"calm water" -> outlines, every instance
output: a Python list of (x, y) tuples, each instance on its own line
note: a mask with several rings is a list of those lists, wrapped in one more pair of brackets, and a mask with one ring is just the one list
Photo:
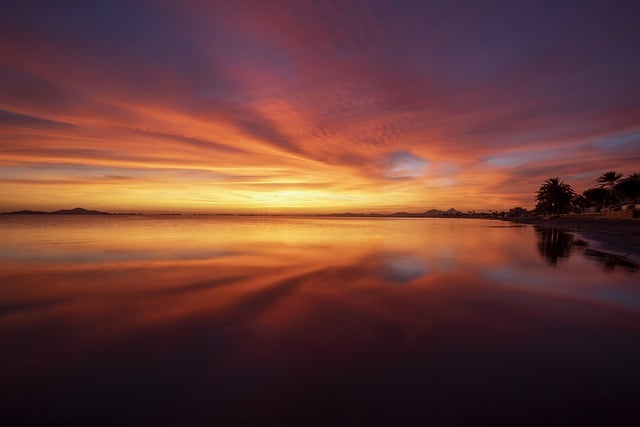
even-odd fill
[(633, 266), (616, 263), (614, 259), (590, 255), (570, 234), (495, 221), (431, 219), (367, 219), (180, 217), (87, 217), (9, 216), (0, 218), (0, 425), (247, 425), (251, 424), (344, 425), (451, 425), (492, 423), (562, 425), (584, 422), (627, 425), (636, 418), (640, 371), (640, 275)]

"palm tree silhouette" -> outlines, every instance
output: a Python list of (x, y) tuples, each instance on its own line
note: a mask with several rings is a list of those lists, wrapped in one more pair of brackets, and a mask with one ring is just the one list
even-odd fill
[(568, 211), (575, 194), (570, 185), (561, 180), (557, 177), (547, 179), (541, 186), (536, 194), (536, 198), (538, 202), (538, 207), (550, 214), (558, 214)]
[(601, 187), (609, 189), (609, 206), (613, 205), (612, 204), (612, 199), (613, 189), (617, 182), (622, 178), (622, 174), (615, 171), (609, 171), (601, 175), (598, 179), (597, 177), (597, 182), (600, 183)]
[(614, 189), (619, 195), (626, 200), (636, 202), (640, 199), (640, 173), (633, 173), (626, 177), (627, 178), (622, 179), (615, 184)]

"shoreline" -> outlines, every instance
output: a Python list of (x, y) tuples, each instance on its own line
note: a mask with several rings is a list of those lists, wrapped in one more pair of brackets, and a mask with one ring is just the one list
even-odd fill
[(531, 225), (539, 227), (560, 229), (573, 234), (587, 242), (589, 249), (626, 258), (636, 264), (640, 264), (640, 220), (622, 220), (599, 218), (558, 217), (548, 219), (536, 217), (503, 218), (504, 221)]

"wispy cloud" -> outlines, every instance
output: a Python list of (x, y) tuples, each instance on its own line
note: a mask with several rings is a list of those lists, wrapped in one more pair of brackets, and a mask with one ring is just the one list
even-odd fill
[(4, 8), (0, 23), (0, 180), (4, 190), (0, 196), (0, 208), (76, 205), (82, 197), (103, 207), (210, 209), (194, 200), (210, 200), (221, 210), (351, 210), (420, 209), (428, 207), (495, 208), (532, 204), (532, 190), (550, 174), (574, 177), (578, 191), (606, 169), (636, 172), (640, 152), (635, 141), (640, 128), (640, 59), (635, 41), (640, 37), (638, 8), (623, 3), (595, 2), (549, 6), (536, 1), (478, 6), (472, 2), (434, 5), (404, 2), (355, 0), (318, 2), (276, 1), (156, 3), (115, 1), (102, 4), (14, 3)]

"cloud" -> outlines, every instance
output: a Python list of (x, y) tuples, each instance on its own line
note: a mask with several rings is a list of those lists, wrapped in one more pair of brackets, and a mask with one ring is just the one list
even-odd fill
[(28, 128), (32, 129), (43, 128), (56, 129), (54, 128), (67, 129), (73, 126), (72, 125), (65, 123), (53, 121), (31, 116), (3, 110), (0, 109), (0, 123), (5, 129), (10, 128)]
[[(280, 200), (284, 210), (288, 199), (264, 191), (288, 191), (306, 201), (320, 194), (326, 205), (317, 209), (346, 210), (421, 209), (425, 207), (491, 209), (533, 204), (531, 193), (547, 175), (577, 176), (576, 186), (588, 185), (589, 177), (610, 169), (635, 173), (639, 152), (633, 141), (639, 130), (640, 108), (638, 38), (638, 10), (624, 3), (590, 2), (577, 8), (568, 4), (550, 8), (533, 1), (484, 5), (457, 3), (435, 5), (355, 0), (343, 2), (188, 2), (183, 4), (134, 2), (84, 3), (80, 5), (13, 4), (4, 9), (0, 22), (0, 166), (19, 164), (25, 176), (10, 178), (5, 170), (7, 193), (0, 197), (1, 208), (28, 191), (38, 191), (37, 181), (27, 185), (29, 170), (37, 174), (42, 163), (118, 169), (106, 175), (129, 177), (127, 185), (116, 183), (124, 201), (103, 197), (70, 169), (60, 169), (53, 182), (77, 182), (73, 192), (69, 183), (50, 203), (75, 204), (73, 198), (91, 193), (108, 205), (132, 203), (145, 191), (156, 194), (155, 205), (200, 210), (186, 194), (203, 194), (229, 210), (273, 208), (272, 203), (238, 204), (237, 200)], [(163, 173), (173, 178), (164, 180), (160, 191), (158, 178)]]
[(389, 154), (385, 159), (386, 167), (386, 176), (391, 179), (414, 178), (418, 178), (424, 176), (428, 162), (427, 160), (406, 151), (400, 151)]

